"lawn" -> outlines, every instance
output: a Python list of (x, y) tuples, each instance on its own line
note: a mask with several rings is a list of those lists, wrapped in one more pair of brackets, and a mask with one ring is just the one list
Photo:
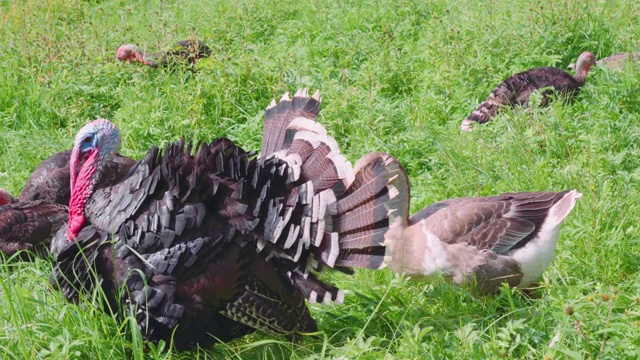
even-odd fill
[[(321, 90), (324, 104), (319, 120), (337, 140), (345, 156), (354, 162), (368, 151), (388, 151), (403, 163), (411, 179), (412, 213), (436, 201), (453, 197), (495, 195), (503, 192), (576, 189), (585, 194), (564, 223), (555, 259), (532, 296), (505, 287), (495, 296), (474, 298), (469, 290), (441, 282), (430, 284), (415, 283), (389, 271), (357, 271), (355, 276), (331, 273), (326, 277), (348, 292), (343, 306), (310, 305), (321, 333), (293, 341), (257, 333), (229, 343), (177, 354), (168, 344), (144, 346), (131, 321), (120, 322), (89, 305), (72, 305), (49, 287), (50, 258), (28, 263), (14, 260), (0, 264), (0, 350), (4, 358), (19, 359), (203, 359), (207, 358), (278, 359), (487, 359), (640, 359), (640, 190), (640, 71), (631, 66), (619, 72), (594, 69), (574, 104), (509, 110), (471, 133), (461, 133), (457, 126), (501, 80), (514, 73), (542, 65), (565, 67), (586, 50), (599, 57), (638, 49), (640, 42), (640, 3), (632, 0), (542, 1), (407, 1), (403, 0), (355, 1), (232, 1), (0, 0), (0, 186), (17, 195), (31, 172), (46, 156), (71, 147), (75, 132), (86, 122), (102, 116), (117, 123), (123, 134), (122, 154), (140, 159), (153, 144), (161, 145), (184, 136), (205, 140), (226, 136), (248, 150), (260, 149), (263, 111), (271, 100), (302, 87)], [(115, 49), (126, 42), (152, 51), (189, 37), (197, 37), (211, 46), (214, 56), (199, 63), (197, 72), (158, 70), (115, 61)]]

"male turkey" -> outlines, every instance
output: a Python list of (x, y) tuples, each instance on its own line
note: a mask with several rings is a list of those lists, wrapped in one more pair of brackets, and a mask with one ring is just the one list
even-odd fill
[(471, 198), (457, 198), (435, 203), (401, 222), (401, 231), (387, 244), (389, 256), (386, 261), (393, 271), (406, 274), (414, 278), (429, 281), (440, 276), (455, 283), (470, 282), (477, 287), (478, 293), (489, 293), (497, 291), (503, 282), (513, 287), (526, 287), (541, 276), (553, 259), (560, 229), (564, 219), (571, 211), (581, 194), (574, 190), (558, 192), (532, 192), (508, 193), (496, 196)]
[(595, 56), (588, 51), (580, 55), (577, 62), (576, 74), (572, 75), (558, 68), (552, 67), (541, 67), (528, 70), (509, 77), (496, 87), (485, 101), (481, 104), (461, 123), (460, 128), (464, 131), (471, 131), (473, 122), (486, 123), (504, 107), (511, 105), (526, 105), (531, 94), (536, 90), (553, 87), (542, 92), (544, 101), (542, 106), (546, 106), (550, 95), (555, 91), (572, 99), (584, 84), (588, 73), (595, 62)]
[[(10, 256), (19, 250), (31, 250), (41, 253), (47, 251), (50, 239), (68, 219), (68, 205), (70, 197), (70, 186), (69, 181), (70, 173), (69, 162), (71, 151), (63, 151), (50, 156), (38, 165), (28, 180), (17, 199), (13, 198), (7, 191), (0, 189), (0, 206), (0, 223), (0, 252)], [(122, 156), (118, 155), (105, 164), (105, 170), (95, 187), (101, 188), (119, 181), (127, 172), (136, 161)]]
[(226, 138), (194, 145), (184, 140), (168, 144), (163, 151), (154, 146), (120, 183), (99, 190), (92, 187), (95, 178), (101, 174), (101, 166), (120, 147), (120, 135), (115, 125), (102, 118), (83, 127), (77, 135), (71, 161), (71, 195), (68, 226), (61, 229), (52, 242), (52, 252), (58, 255), (51, 282), (60, 288), (68, 299), (76, 301), (100, 286), (111, 310), (119, 305), (133, 306), (142, 336), (151, 341), (172, 339), (178, 348), (220, 340), (227, 341), (257, 330), (272, 334), (292, 334), (318, 330), (305, 302), (341, 303), (344, 297), (337, 288), (320, 280), (316, 273), (327, 267), (350, 273), (354, 267), (378, 269), (383, 265), (385, 237), (407, 206), (408, 180), (401, 165), (389, 155), (368, 156), (353, 167), (340, 153), (337, 143), (316, 120), (320, 106), (319, 92), (312, 97), (303, 89), (290, 100), (286, 94), (278, 104), (273, 103), (266, 109), (263, 141), (260, 155), (257, 159)]
[[(640, 53), (625, 53), (621, 54), (616, 54), (599, 60), (594, 64), (598, 67), (601, 67), (613, 70), (619, 70), (624, 68), (628, 62), (640, 62)], [(570, 69), (575, 69), (575, 64), (571, 64), (567, 67)]]
[(186, 40), (176, 42), (170, 49), (157, 53), (144, 53), (138, 46), (131, 44), (121, 45), (117, 50), (116, 58), (121, 61), (126, 62), (134, 62), (136, 61), (154, 68), (175, 65), (183, 63), (194, 64), (200, 59), (209, 57), (213, 51), (204, 42), (195, 40)]

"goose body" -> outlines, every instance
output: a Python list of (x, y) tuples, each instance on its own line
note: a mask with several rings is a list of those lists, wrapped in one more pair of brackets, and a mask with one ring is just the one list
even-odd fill
[(588, 73), (595, 62), (595, 57), (590, 52), (584, 52), (578, 59), (578, 67), (574, 76), (561, 69), (553, 67), (541, 67), (528, 70), (511, 76), (498, 85), (484, 102), (479, 105), (460, 125), (462, 131), (471, 131), (474, 123), (483, 124), (487, 122), (506, 106), (527, 104), (532, 93), (537, 90), (549, 88), (542, 93), (544, 100), (543, 106), (547, 105), (548, 97), (555, 91), (570, 98), (574, 97), (584, 84)]
[(119, 146), (119, 130), (107, 120), (97, 120), (87, 125), (78, 133), (71, 159), (71, 176), (72, 196), (70, 201), (68, 225), (58, 232), (52, 243), (52, 251), (57, 257), (51, 282), (70, 300), (77, 301), (98, 286), (104, 291), (110, 308), (133, 307), (141, 334), (149, 341), (172, 340), (178, 348), (229, 340), (257, 330), (271, 334), (286, 335), (317, 331), (317, 325), (304, 302), (341, 303), (344, 295), (336, 287), (319, 279), (316, 273), (328, 267), (350, 273), (352, 268), (379, 268), (383, 266), (385, 237), (392, 227), (404, 206), (400, 203), (408, 191), (406, 176), (401, 166), (388, 155), (366, 156), (353, 167), (339, 152), (337, 143), (316, 120), (320, 105), (318, 92), (312, 97), (304, 90), (271, 105), (266, 110), (263, 142), (260, 155), (256, 158), (226, 138), (194, 146), (183, 141), (168, 144), (163, 152), (154, 146), (119, 184), (92, 191), (93, 179), (100, 167)]
[(573, 190), (558, 192), (537, 192), (509, 193), (496, 196), (473, 198), (458, 198), (436, 203), (415, 214), (407, 221), (403, 231), (388, 244), (391, 256), (387, 259), (390, 269), (416, 278), (429, 281), (441, 276), (455, 283), (475, 283), (482, 294), (494, 292), (505, 282), (514, 287), (526, 287), (541, 276), (545, 269), (550, 265), (554, 255), (560, 229), (564, 219), (571, 211), (581, 194)]

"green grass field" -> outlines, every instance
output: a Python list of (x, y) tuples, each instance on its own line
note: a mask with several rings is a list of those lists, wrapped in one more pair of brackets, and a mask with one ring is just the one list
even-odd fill
[[(0, 357), (10, 359), (157, 359), (227, 358), (260, 359), (505, 359), (636, 359), (640, 357), (640, 252), (639, 247), (640, 189), (640, 72), (631, 67), (619, 72), (593, 70), (574, 104), (510, 110), (471, 133), (460, 133), (458, 125), (499, 82), (511, 74), (537, 66), (550, 65), (564, 68), (585, 50), (599, 57), (637, 49), (640, 41), (640, 3), (632, 0), (582, 1), (407, 1), (403, 0), (357, 1), (233, 1), (0, 0), (0, 186), (17, 194), (36, 165), (52, 153), (70, 148), (76, 131), (88, 121), (105, 116), (118, 124), (123, 134), (123, 154), (140, 159), (152, 144), (164, 144), (183, 135), (205, 140), (226, 136), (250, 151), (260, 149), (263, 110), (271, 100), (304, 86), (323, 91), (323, 110), (319, 119), (337, 140), (348, 159), (355, 161), (368, 151), (387, 151), (399, 159), (409, 172), (412, 188), (412, 213), (437, 200), (463, 196), (481, 196), (516, 191), (577, 189), (585, 195), (564, 223), (555, 259), (533, 297), (505, 287), (497, 296), (474, 298), (469, 290), (444, 283), (418, 284), (387, 271), (358, 271), (354, 277), (328, 273), (327, 278), (348, 291), (344, 306), (310, 306), (322, 332), (294, 342), (257, 333), (227, 344), (177, 354), (166, 344), (144, 346), (131, 321), (120, 322), (92, 307), (72, 305), (47, 285), (52, 265), (47, 258), (31, 262), (11, 261), (0, 266)], [(128, 41), (153, 50), (191, 36), (199, 37), (211, 46), (215, 55), (199, 64), (199, 72), (165, 71), (115, 62), (115, 49)]]

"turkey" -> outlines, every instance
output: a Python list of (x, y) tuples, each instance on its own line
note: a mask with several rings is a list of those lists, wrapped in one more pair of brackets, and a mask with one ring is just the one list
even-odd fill
[[(627, 63), (632, 62), (640, 63), (640, 53), (624, 53), (622, 54), (616, 54), (596, 61), (595, 66), (597, 67), (601, 67), (613, 70), (617, 70), (624, 69)], [(570, 69), (575, 69), (575, 64), (571, 64), (567, 67)]]
[(213, 51), (204, 42), (195, 40), (186, 40), (176, 42), (173, 47), (165, 51), (157, 53), (145, 53), (138, 46), (131, 44), (127, 44), (120, 46), (117, 50), (116, 58), (120, 61), (127, 62), (134, 62), (136, 61), (154, 68), (177, 65), (178, 64), (194, 64), (200, 59), (209, 57)]
[[(584, 84), (588, 73), (595, 62), (595, 56), (588, 51), (580, 55), (577, 62), (578, 66), (575, 75), (571, 75), (563, 70), (553, 67), (541, 67), (528, 70), (509, 77), (496, 87), (485, 101), (476, 108), (460, 125), (462, 131), (471, 131), (473, 122), (483, 124), (487, 122), (507, 105), (526, 105), (533, 91), (551, 87), (560, 94), (573, 98)], [(544, 100), (541, 106), (546, 106), (550, 95), (555, 91), (547, 89), (542, 92)]]
[(415, 279), (430, 281), (441, 276), (447, 280), (456, 283), (470, 283), (477, 292), (483, 294), (496, 292), (504, 282), (513, 287), (525, 288), (541, 276), (553, 259), (560, 229), (565, 217), (570, 213), (581, 194), (575, 190), (559, 192), (535, 192), (508, 193), (496, 196), (471, 198), (457, 198), (435, 203), (401, 222), (400, 230), (387, 245), (390, 256), (385, 260), (393, 271), (406, 274)]
[(341, 304), (344, 296), (340, 289), (319, 279), (319, 271), (329, 268), (351, 273), (353, 268), (382, 268), (385, 255), (385, 236), (396, 228), (397, 219), (409, 215), (399, 212), (407, 207), (408, 180), (402, 166), (388, 154), (367, 155), (353, 167), (340, 153), (337, 143), (316, 120), (320, 107), (319, 93), (309, 96), (307, 90), (299, 90), (291, 100), (286, 93), (279, 103), (274, 102), (266, 109), (261, 153), (257, 158), (225, 138), (195, 145), (184, 140), (167, 144), (163, 151), (154, 146), (122, 181), (110, 187), (93, 189), (93, 179), (102, 172), (101, 166), (120, 146), (120, 132), (110, 121), (99, 119), (83, 127), (77, 135), (71, 159), (71, 195), (68, 225), (59, 231), (52, 242), (52, 252), (57, 255), (51, 282), (71, 301), (88, 298), (98, 285), (106, 296), (105, 310), (133, 306), (141, 335), (148, 341), (172, 340), (178, 349), (237, 338), (257, 330), (270, 334), (293, 336), (298, 333), (318, 331), (317, 324), (310, 314), (305, 301)]
[[(70, 175), (69, 162), (71, 151), (64, 151), (55, 154), (46, 159), (34, 170), (17, 199), (4, 190), (0, 188), (0, 206), (0, 223), (0, 252), (10, 256), (19, 250), (29, 250), (42, 254), (48, 250), (48, 242), (57, 231), (68, 219), (68, 211), (67, 207), (70, 197), (70, 188), (69, 179)], [(117, 155), (105, 165), (105, 169), (96, 186), (100, 188), (118, 181), (127, 173), (135, 161), (124, 156)]]

